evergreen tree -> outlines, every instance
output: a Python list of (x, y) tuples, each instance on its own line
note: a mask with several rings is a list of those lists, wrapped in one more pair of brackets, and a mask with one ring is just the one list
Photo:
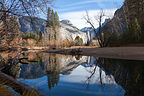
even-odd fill
[(58, 26), (60, 26), (59, 17), (56, 11), (54, 15), (55, 15), (55, 20), (56, 26), (60, 27)]
[(137, 18), (135, 18), (134, 22), (134, 26), (132, 26), (136, 28), (134, 28), (135, 30), (134, 29), (135, 32), (136, 40), (140, 40), (141, 36), (141, 27), (140, 26)]
[(46, 27), (50, 27), (51, 25), (51, 10), (49, 6), (47, 14), (47, 23)]
[(40, 31), (39, 34), (39, 41), (42, 40), (42, 31)]
[(55, 40), (58, 40), (59, 34), (60, 29), (59, 31), (60, 27), (59, 17), (57, 13), (56, 11), (54, 15), (55, 15), (55, 24), (56, 28), (55, 33)]
[(51, 19), (52, 21), (52, 26), (54, 30), (55, 28), (55, 15), (53, 9), (52, 11)]
[[(57, 12), (54, 12), (54, 10), (52, 10), (49, 8), (48, 7), (47, 19), (47, 23), (46, 28), (47, 26), (46, 30), (46, 34), (45, 39), (46, 42), (49, 41), (49, 46), (52, 40), (53, 41), (54, 40), (57, 40), (58, 35), (57, 37), (58, 33), (60, 24), (59, 19)], [(55, 46), (56, 42), (56, 41), (54, 43)], [(46, 40), (47, 37), (48, 40)]]
[(83, 44), (83, 39), (78, 36), (75, 38), (75, 42), (76, 46), (82, 46)]

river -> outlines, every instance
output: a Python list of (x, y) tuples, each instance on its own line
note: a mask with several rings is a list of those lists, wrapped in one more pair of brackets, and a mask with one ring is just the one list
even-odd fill
[[(144, 61), (126, 60), (102, 58), (98, 57), (88, 56), (74, 56), (68, 55), (52, 54), (46, 53), (26, 52), (28, 53), (23, 53), (23, 57), (26, 57), (21, 61), (22, 62), (17, 64), (10, 67), (9, 70), (10, 71), (2, 70), (3, 73), (7, 74), (12, 77), (19, 82), (27, 85), (31, 87), (32, 88), (34, 88), (42, 94), (46, 96), (143, 96), (144, 94)], [(16, 92), (11, 88), (9, 88), (10, 92), (21, 95), (18, 93), (20, 92)]]

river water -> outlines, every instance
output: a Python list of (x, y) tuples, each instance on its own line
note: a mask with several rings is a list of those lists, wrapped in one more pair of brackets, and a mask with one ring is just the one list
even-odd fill
[(30, 52), (32, 53), (25, 53), (24, 56), (28, 58), (25, 59), (21, 61), (24, 62), (20, 64), (11, 70), (10, 75), (14, 77), (18, 81), (25, 84), (30, 86), (30, 87), (34, 88), (46, 96), (144, 96), (144, 61), (126, 60), (111, 59), (94, 57), (92, 56), (80, 56), (62, 55), (58, 54), (40, 53), (34, 53)]

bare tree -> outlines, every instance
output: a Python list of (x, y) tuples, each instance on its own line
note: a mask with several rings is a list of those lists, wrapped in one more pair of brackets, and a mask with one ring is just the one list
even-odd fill
[(26, 15), (37, 15), (37, 14), (42, 12), (44, 13), (48, 11), (46, 11), (49, 5), (53, 3), (51, 2), (54, 0), (0, 0), (0, 12), (6, 13), (10, 15), (14, 15), (21, 16), (28, 14)]
[[(47, 12), (47, 10), (48, 6), (52, 5), (53, 0), (0, 0), (0, 24), (2, 25), (1, 28), (3, 29), (0, 35), (0, 39), (8, 39), (4, 37), (6, 37), (10, 36), (9, 33), (14, 33), (16, 32), (12, 32), (9, 27), (10, 25), (11, 18), (15, 17), (17, 18), (19, 16), (29, 16), (31, 19), (32, 22), (32, 16), (39, 16), (41, 14), (46, 14)], [(13, 26), (13, 28), (14, 30), (16, 26)]]
[(89, 25), (90, 23), (90, 25), (93, 29), (95, 33), (96, 37), (96, 39), (97, 39), (100, 46), (100, 47), (104, 47), (105, 46), (104, 35), (102, 31), (102, 21), (105, 16), (105, 13), (102, 9), (96, 17), (95, 15), (95, 19), (99, 24), (99, 28), (98, 33), (96, 29), (97, 29), (95, 26), (88, 13), (88, 11), (86, 11), (86, 16), (84, 18)]

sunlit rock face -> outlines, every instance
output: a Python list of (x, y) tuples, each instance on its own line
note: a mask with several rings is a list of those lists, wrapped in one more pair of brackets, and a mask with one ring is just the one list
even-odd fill
[(69, 20), (62, 20), (61, 23), (69, 25), (72, 25), (72, 22)]
[[(82, 38), (84, 43), (87, 43), (88, 38), (86, 33), (81, 31), (75, 26), (70, 22), (72, 21), (66, 20), (62, 20), (60, 23), (60, 31), (59, 35), (60, 33), (59, 38), (61, 40), (69, 39), (71, 40), (75, 40), (76, 36), (78, 36)], [(45, 33), (46, 21), (46, 20), (39, 18), (33, 17), (31, 18), (27, 16), (25, 16), (20, 18), (19, 17), (20, 30), (25, 33), (30, 32), (39, 33), (41, 30), (44, 34)]]
[(85, 27), (80, 30), (86, 33), (88, 37), (88, 41), (90, 41), (95, 37), (95, 33), (92, 27)]
[(73, 25), (72, 24), (70, 21), (64, 20), (62, 21), (61, 22), (61, 27), (60, 32), (60, 36), (62, 40), (66, 39), (70, 39), (75, 40), (76, 37), (78, 36), (83, 39), (83, 42), (86, 43), (87, 43), (88, 38), (86, 32), (83, 32), (78, 29), (78, 28)]

